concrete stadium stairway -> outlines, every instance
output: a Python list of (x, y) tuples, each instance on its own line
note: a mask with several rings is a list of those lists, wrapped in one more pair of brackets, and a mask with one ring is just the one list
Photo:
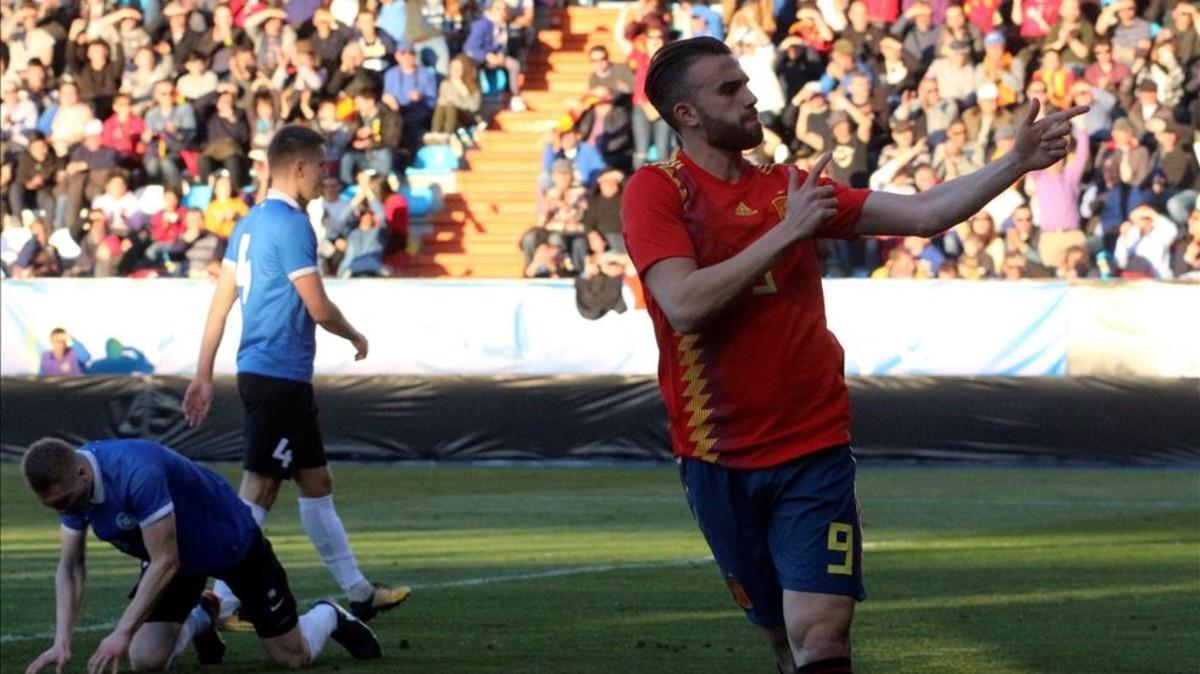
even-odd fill
[(432, 217), (432, 231), (423, 235), (420, 249), (411, 259), (403, 274), (414, 277), (520, 278), (524, 261), (519, 246), (520, 235), (535, 223), (536, 181), (547, 132), (565, 112), (565, 101), (583, 96), (591, 69), (586, 50), (595, 43), (607, 46), (615, 59), (621, 58), (611, 33), (618, 14), (616, 10), (580, 7), (571, 7), (556, 14), (558, 28), (542, 30), (530, 56), (522, 96), (529, 109), (524, 112), (503, 111), (497, 114), (490, 128), (479, 138), (479, 149), (466, 151), (464, 170), (456, 171), (453, 184), (458, 191), (444, 195), (444, 208)]

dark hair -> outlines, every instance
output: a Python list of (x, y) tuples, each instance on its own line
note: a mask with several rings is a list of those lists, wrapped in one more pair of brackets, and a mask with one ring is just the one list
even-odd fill
[(272, 172), (289, 166), (297, 160), (311, 158), (317, 155), (322, 155), (322, 148), (325, 142), (324, 135), (308, 127), (295, 124), (289, 124), (277, 130), (270, 143), (267, 152), (269, 165)]
[(60, 439), (47, 437), (34, 442), (26, 452), (22, 460), (22, 471), (29, 486), (38, 494), (43, 494), (51, 487), (71, 475), (75, 466), (76, 455), (74, 447)]
[(609, 53), (607, 49), (604, 45), (598, 44), (589, 49), (589, 54), (600, 53), (607, 59), (609, 57)]
[(691, 83), (686, 75), (691, 65), (696, 61), (707, 56), (731, 56), (732, 52), (726, 44), (714, 38), (705, 36), (677, 41), (666, 45), (656, 52), (651, 62), (646, 78), (645, 91), (648, 98), (660, 115), (672, 128), (678, 131), (673, 112), (675, 105), (682, 101), (687, 100), (693, 88)]
[(68, 332), (64, 328), (60, 327), (56, 327), (51, 331), (50, 336), (53, 337), (58, 334), (65, 334)]

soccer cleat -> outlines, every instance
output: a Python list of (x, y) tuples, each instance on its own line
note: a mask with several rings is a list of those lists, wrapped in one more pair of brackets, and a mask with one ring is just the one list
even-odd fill
[(220, 601), (216, 594), (210, 591), (204, 591), (197, 605), (210, 616), (210, 627), (203, 632), (193, 635), (193, 645), (196, 651), (199, 661), (203, 665), (221, 664), (226, 650), (226, 646), (218, 631), (220, 623), (218, 618)]
[(239, 614), (234, 614), (220, 622), (220, 629), (227, 632), (242, 633), (254, 632), (255, 628), (252, 623), (241, 618)]
[(337, 624), (330, 636), (350, 653), (354, 659), (377, 659), (382, 657), (382, 650), (376, 635), (366, 623), (356, 618), (331, 599), (323, 599), (318, 601), (316, 605), (324, 604), (329, 606), (335, 611), (337, 618)]
[(411, 588), (404, 586), (394, 588), (386, 584), (377, 582), (373, 584), (374, 590), (370, 599), (362, 601), (350, 601), (350, 611), (356, 618), (365, 622), (374, 618), (377, 614), (391, 609), (408, 599), (411, 594)]

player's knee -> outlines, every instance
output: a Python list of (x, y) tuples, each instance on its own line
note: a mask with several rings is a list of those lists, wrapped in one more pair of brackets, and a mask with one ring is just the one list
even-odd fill
[(163, 650), (151, 652), (144, 651), (136, 652), (131, 650), (129, 656), (130, 664), (132, 671), (147, 672), (164, 671), (170, 663), (170, 653)]
[(836, 657), (848, 657), (850, 653), (850, 626), (840, 621), (820, 621), (797, 626), (789, 631), (792, 642), (799, 645), (806, 659), (810, 661)]
[(274, 661), (281, 666), (290, 669), (299, 669), (307, 667), (310, 663), (309, 655), (307, 651), (284, 650), (286, 651), (276, 650), (271, 652), (271, 656)]

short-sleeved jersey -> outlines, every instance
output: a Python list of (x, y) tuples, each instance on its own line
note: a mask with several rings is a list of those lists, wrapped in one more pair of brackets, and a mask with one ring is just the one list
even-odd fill
[(242, 219), (232, 233), (223, 263), (235, 266), (243, 323), (237, 362), (238, 371), (305, 382), (311, 382), (315, 352), (315, 325), (293, 283), (296, 278), (319, 272), (316, 237), (307, 215), (293, 203), (269, 196)]
[(188, 574), (210, 574), (234, 567), (246, 554), (257, 527), (247, 507), (222, 477), (158, 443), (138, 440), (106, 440), (86, 444), (78, 451), (90, 462), (96, 478), (91, 502), (81, 515), (63, 514), (60, 519), (63, 526), (83, 532), (90, 525), (99, 539), (109, 542), (125, 554), (149, 561), (142, 534), (143, 529), (174, 513), (181, 572)]
[[(667, 407), (674, 455), (699, 459), (738, 469), (770, 467), (849, 440), (849, 398), (843, 375), (843, 349), (826, 325), (819, 261), (814, 238), (794, 243), (768, 273), (695, 334), (681, 334), (672, 327), (651, 292), (646, 299), (659, 347), (659, 385)], [(643, 167), (631, 178), (622, 200), (623, 233), (629, 253), (642, 278), (655, 263), (667, 258), (693, 258), (701, 269), (735, 256), (779, 222), (786, 209), (789, 166), (744, 164), (739, 180), (730, 184), (707, 173), (681, 151), (672, 162)], [(869, 191), (836, 186), (837, 214), (822, 225), (816, 236), (827, 238), (850, 238)]]

